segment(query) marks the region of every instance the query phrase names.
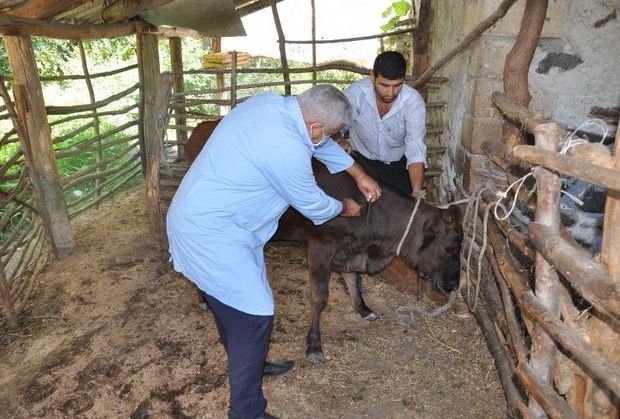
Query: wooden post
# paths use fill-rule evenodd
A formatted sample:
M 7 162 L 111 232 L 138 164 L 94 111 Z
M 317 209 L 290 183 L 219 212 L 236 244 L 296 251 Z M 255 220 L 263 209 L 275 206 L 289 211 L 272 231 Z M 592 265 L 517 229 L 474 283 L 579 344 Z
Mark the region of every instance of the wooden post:
M 430 58 L 430 51 L 434 14 L 431 0 L 421 0 L 418 21 L 415 29 L 412 33 L 412 49 L 413 53 L 412 66 L 412 80 L 418 80 L 424 72 L 429 68 Z M 427 90 L 425 86 L 421 86 L 421 92 L 426 100 L 427 94 Z
M 159 204 L 159 174 L 161 151 L 161 122 L 162 113 L 158 104 L 158 95 L 162 88 L 161 83 L 158 43 L 158 39 L 156 35 L 145 32 L 140 35 L 140 55 L 141 71 L 143 78 L 141 85 L 143 93 L 143 119 L 142 123 L 144 136 L 143 152 L 146 158 L 145 174 L 147 189 L 148 211 L 151 229 L 155 237 L 157 249 L 162 250 L 165 245 L 162 241 L 163 229 Z M 163 129 L 165 133 L 165 123 Z
M 143 175 L 146 171 L 146 152 L 145 145 L 144 122 L 145 109 L 144 105 L 145 101 L 145 85 L 144 74 L 143 51 L 143 36 L 141 31 L 136 33 L 136 43 L 139 84 L 139 101 L 138 112 L 140 120 L 138 122 L 138 139 L 140 150 L 140 157 L 142 171 Z
M 315 68 L 317 64 L 316 55 L 316 15 L 315 0 L 310 0 L 311 6 L 311 23 L 312 57 L 312 65 L 313 69 L 312 74 L 313 86 L 316 85 L 317 75 Z
M 536 222 L 545 226 L 558 235 L 560 222 L 559 213 L 559 203 L 562 181 L 558 175 L 539 166 L 535 173 L 538 182 L 537 197 Z M 529 362 L 531 368 L 541 381 L 551 385 L 555 358 L 556 347 L 554 342 L 539 324 L 535 324 L 532 335 L 532 345 Z M 540 252 L 536 252 L 535 291 L 536 296 L 552 315 L 559 317 L 559 281 L 557 273 Z M 551 151 L 558 151 L 560 137 L 557 124 L 541 124 L 534 131 L 536 146 Z M 535 398 L 530 396 L 529 405 L 534 417 L 545 418 L 546 414 Z
M 154 106 L 153 105 L 154 121 L 154 130 L 149 131 L 148 146 L 146 180 L 147 192 L 148 215 L 152 233 L 155 240 L 157 249 L 161 252 L 167 251 L 167 243 L 160 203 L 160 184 L 159 180 L 161 153 L 168 119 L 167 114 L 171 91 L 172 81 L 172 75 L 168 72 L 157 77 L 157 85 Z
M 30 36 L 14 36 L 6 35 L 4 41 L 13 75 L 17 119 L 21 122 L 24 137 L 20 139 L 20 145 L 24 154 L 35 195 L 35 199 L 49 242 L 53 244 L 53 251 L 56 257 L 58 251 L 74 248 L 75 244 L 70 224 L 68 211 L 59 177 L 44 100 Z
M 85 81 L 88 91 L 91 105 L 96 104 L 96 99 L 89 72 L 86 53 L 84 48 L 83 41 L 78 41 L 78 44 L 83 71 L 85 77 Z M 101 139 L 98 139 L 96 143 L 96 161 L 97 165 L 96 170 L 96 174 L 102 170 L 99 164 L 102 158 L 102 152 Z M 92 112 L 93 118 L 93 123 L 95 134 L 98 138 L 101 135 L 97 111 L 95 107 Z M 100 185 L 104 180 L 104 179 L 97 176 L 95 180 L 96 199 L 98 200 L 101 194 Z M 97 203 L 95 208 L 99 208 L 99 203 Z
M 221 52 L 221 37 L 213 37 L 211 40 L 211 51 L 215 53 Z M 216 74 L 216 83 L 218 89 L 223 89 L 225 85 L 224 76 L 223 72 Z M 219 94 L 219 98 L 222 100 L 225 99 L 225 94 L 222 90 Z M 226 108 L 223 106 L 219 106 L 219 115 L 221 116 L 223 112 L 222 111 Z
M 506 57 L 504 69 L 504 91 L 511 101 L 523 107 L 527 108 L 531 99 L 528 84 L 528 73 L 540 36 L 546 15 L 548 0 L 527 0 L 525 6 L 520 29 L 513 47 Z M 512 159 L 512 151 L 515 145 L 526 144 L 525 135 L 517 126 L 509 122 L 504 122 L 502 138 L 505 156 Z
M 230 94 L 231 110 L 236 106 L 237 82 L 237 52 L 232 50 L 231 55 L 231 72 L 230 79 L 231 77 L 230 84 Z
M 289 75 L 288 64 L 286 54 L 285 42 L 285 38 L 277 9 L 277 0 L 273 0 L 271 5 L 274 21 L 278 35 L 279 47 L 283 71 L 283 78 L 285 85 L 285 95 L 291 95 L 290 74 Z
M 601 256 L 601 263 L 604 269 L 615 283 L 620 283 L 620 222 L 620 190 L 608 189 L 604 218 L 603 242 Z M 591 341 L 593 347 L 603 353 L 616 365 L 620 365 L 620 336 L 612 321 L 599 313 L 594 312 L 591 318 L 592 322 Z M 618 418 L 619 395 L 615 395 L 607 388 L 601 387 L 589 377 L 586 383 L 586 390 L 585 417 L 608 418 Z M 620 172 L 620 128 L 616 134 L 615 145 L 614 168 Z
M 175 93 L 180 93 L 184 91 L 183 59 L 182 56 L 182 39 L 178 37 L 173 37 L 169 39 L 171 63 L 171 70 L 173 75 L 172 88 Z M 187 131 L 180 129 L 176 129 L 177 151 L 177 159 L 181 160 L 185 158 L 185 150 L 184 146 L 187 142 L 188 138 Z M 176 109 L 180 115 L 175 117 L 175 124 L 178 126 L 186 126 L 185 107 L 182 106 Z
M 6 280 L 6 276 L 4 270 L 4 266 L 0 266 L 0 300 L 4 308 L 5 313 L 7 317 L 9 329 L 13 331 L 19 329 L 19 325 L 18 318 L 14 310 L 12 301 L 10 293 L 10 289 Z

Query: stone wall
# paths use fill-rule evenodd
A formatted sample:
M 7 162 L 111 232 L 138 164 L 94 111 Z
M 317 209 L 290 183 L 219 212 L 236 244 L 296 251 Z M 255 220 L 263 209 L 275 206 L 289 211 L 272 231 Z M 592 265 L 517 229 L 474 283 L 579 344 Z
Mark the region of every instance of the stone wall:
M 620 2 L 616 0 L 590 0 L 558 1 L 550 0 L 542 34 L 529 73 L 531 100 L 529 109 L 559 122 L 569 129 L 575 129 L 588 119 L 594 107 L 610 108 L 620 106 Z M 442 135 L 440 142 L 448 147 L 443 162 L 444 170 L 440 182 L 440 199 L 446 201 L 461 195 L 463 191 L 469 192 L 495 170 L 479 148 L 483 141 L 501 143 L 501 117 L 491 104 L 490 97 L 494 91 L 503 91 L 503 70 L 505 58 L 512 46 L 519 30 L 526 0 L 519 0 L 508 12 L 506 16 L 486 32 L 471 46 L 437 73 L 451 80 L 440 89 L 429 91 L 429 101 L 445 100 L 447 105 L 445 114 L 447 129 Z M 435 62 L 461 41 L 474 27 L 497 9 L 501 0 L 436 0 L 431 51 L 431 63 Z M 583 130 L 600 135 L 601 130 L 591 126 Z

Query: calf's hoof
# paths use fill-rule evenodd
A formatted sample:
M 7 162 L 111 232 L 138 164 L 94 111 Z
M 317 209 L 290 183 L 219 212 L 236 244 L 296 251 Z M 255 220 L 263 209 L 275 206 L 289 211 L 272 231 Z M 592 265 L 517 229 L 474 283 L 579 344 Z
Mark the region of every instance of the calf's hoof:
M 318 365 L 322 360 L 323 356 L 322 352 L 311 352 L 307 353 L 307 358 L 311 365 Z
M 378 319 L 379 317 L 378 315 L 371 311 L 369 313 L 363 316 L 362 316 L 364 320 L 370 321 L 374 321 Z

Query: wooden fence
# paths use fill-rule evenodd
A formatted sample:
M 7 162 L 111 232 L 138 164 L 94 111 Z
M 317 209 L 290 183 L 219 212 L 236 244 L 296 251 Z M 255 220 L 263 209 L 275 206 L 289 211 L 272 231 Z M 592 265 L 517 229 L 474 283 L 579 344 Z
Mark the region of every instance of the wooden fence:
M 466 295 L 476 317 L 484 332 L 490 350 L 493 355 L 506 396 L 511 416 L 568 418 L 573 417 L 616 417 L 620 391 L 620 348 L 617 328 L 620 316 L 620 160 L 617 153 L 620 134 L 616 136 L 616 153 L 614 159 L 606 148 L 588 143 L 570 147 L 567 153 L 560 153 L 560 148 L 571 136 L 555 123 L 539 120 L 526 109 L 512 104 L 503 94 L 494 93 L 493 102 L 507 118 L 534 135 L 536 146 L 520 145 L 514 148 L 514 157 L 530 165 L 537 182 L 535 203 L 524 189 L 515 196 L 522 208 L 533 210 L 535 219 L 528 226 L 515 219 L 499 220 L 488 215 L 498 202 L 498 187 L 487 185 L 487 190 L 479 189 L 478 224 L 476 229 L 469 221 L 469 228 L 477 230 L 476 239 L 465 243 L 479 253 L 481 271 L 479 276 L 469 272 Z M 603 235 L 603 248 L 599 261 L 579 246 L 560 224 L 559 198 L 562 186 L 561 175 L 570 175 L 608 188 Z M 485 143 L 483 148 L 488 157 L 506 171 L 509 184 L 525 174 L 498 150 Z M 472 304 L 479 295 L 481 300 Z
M 191 77 L 196 77 L 205 85 L 217 86 L 212 88 L 196 90 L 178 90 L 171 93 L 167 117 L 167 133 L 163 140 L 162 179 L 163 184 L 176 185 L 187 168 L 183 158 L 183 146 L 186 142 L 190 131 L 202 120 L 214 120 L 249 97 L 267 91 L 274 91 L 284 94 L 287 87 L 291 88 L 293 94 L 297 94 L 317 83 L 328 83 L 344 88 L 354 81 L 369 74 L 370 69 L 342 61 L 331 62 L 315 66 L 296 68 L 238 68 L 236 53 L 232 52 L 230 68 L 192 70 L 173 73 L 173 77 L 182 74 L 186 82 Z M 430 179 L 427 185 L 429 192 L 436 188 L 437 177 L 442 173 L 443 156 L 446 149 L 440 142 L 440 135 L 444 130 L 443 112 L 445 107 L 445 102 L 429 102 L 427 106 L 427 132 L 428 158 L 429 166 L 426 171 L 426 176 Z M 429 90 L 440 88 L 447 80 L 440 77 L 433 77 L 424 87 Z M 273 81 L 273 75 L 279 76 L 280 80 Z M 254 58 L 254 66 L 261 59 Z M 265 81 L 266 75 L 272 81 Z M 289 77 L 284 77 L 285 72 Z
M 65 176 L 60 177 L 62 193 L 70 217 L 74 217 L 95 206 L 119 191 L 141 179 L 142 166 L 137 127 L 140 122 L 138 94 L 139 83 L 97 101 L 91 80 L 99 78 L 109 78 L 118 74 L 136 73 L 137 66 L 133 65 L 103 73 L 89 74 L 83 47 L 80 47 L 84 74 L 52 77 L 40 77 L 41 81 L 56 81 L 81 80 L 85 82 L 89 95 L 85 104 L 70 106 L 46 106 L 55 164 L 54 170 L 58 173 L 58 167 L 64 167 Z M 28 141 L 27 134 L 15 108 L 15 102 L 5 81 L 12 78 L 0 78 L 0 91 L 4 104 L 0 109 L 0 123 L 4 128 L 0 141 L 0 149 L 4 155 L 0 174 L 0 298 L 11 327 L 16 329 L 18 315 L 33 289 L 36 277 L 50 256 L 57 251 L 48 241 L 23 150 Z

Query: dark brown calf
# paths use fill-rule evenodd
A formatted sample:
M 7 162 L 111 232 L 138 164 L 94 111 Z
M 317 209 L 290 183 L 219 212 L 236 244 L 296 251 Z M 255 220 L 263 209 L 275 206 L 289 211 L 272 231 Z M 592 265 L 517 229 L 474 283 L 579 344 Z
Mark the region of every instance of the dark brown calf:
M 205 121 L 199 123 L 193 130 L 185 146 L 185 151 L 189 166 L 191 165 L 221 120 L 222 119 L 217 120 Z
M 322 164 L 314 161 L 313 166 L 316 179 L 320 187 L 331 196 L 337 198 L 352 197 L 364 206 L 360 216 L 351 218 L 337 217 L 322 225 L 316 226 L 293 209 L 289 209 L 281 219 L 274 240 L 295 241 L 305 243 L 310 275 L 312 306 L 312 318 L 307 340 L 307 353 L 311 362 L 319 362 L 322 355 L 320 336 L 320 316 L 328 301 L 330 275 L 332 271 L 343 273 L 354 308 L 366 320 L 375 320 L 378 316 L 366 306 L 360 291 L 360 273 L 378 273 L 395 258 L 399 244 L 403 240 L 400 255 L 409 267 L 431 281 L 435 288 L 445 293 L 458 289 L 460 268 L 460 251 L 462 238 L 459 209 L 455 207 L 443 210 L 421 201 L 414 217 L 409 232 L 405 234 L 408 223 L 416 204 L 415 200 L 382 184 L 382 197 L 374 203 L 367 204 L 352 178 L 346 173 L 330 175 Z

